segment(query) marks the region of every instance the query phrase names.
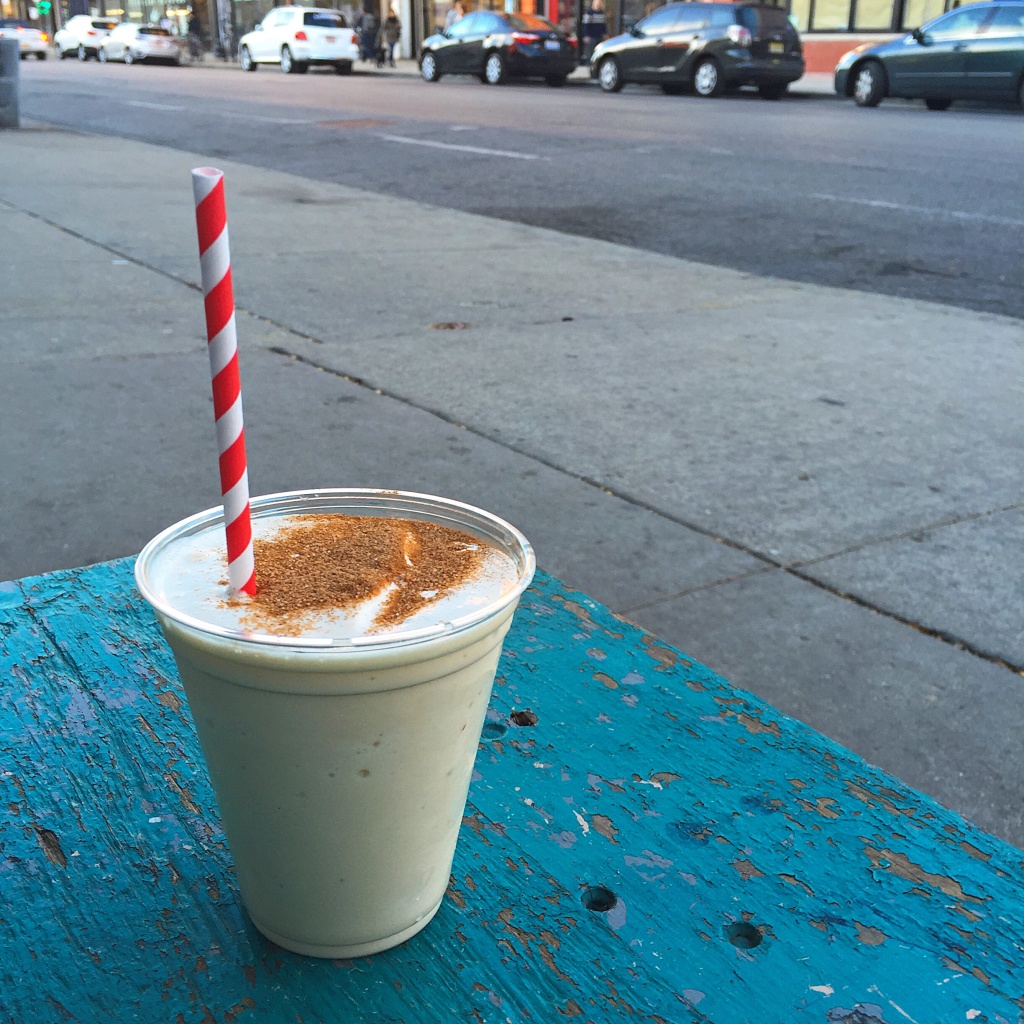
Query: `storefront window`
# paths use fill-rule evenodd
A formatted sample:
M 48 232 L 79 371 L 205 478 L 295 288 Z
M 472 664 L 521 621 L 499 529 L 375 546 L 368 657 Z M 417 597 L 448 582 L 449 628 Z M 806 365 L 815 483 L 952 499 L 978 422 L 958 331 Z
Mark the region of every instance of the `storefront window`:
M 855 12 L 854 28 L 861 30 L 888 30 L 891 26 L 893 4 L 891 0 L 857 0 Z
M 850 0 L 815 0 L 813 15 L 813 31 L 843 31 L 849 28 Z
M 804 32 L 809 28 L 809 24 L 810 8 L 811 4 L 810 0 L 793 0 L 791 7 L 791 17 L 799 31 Z
M 908 31 L 921 26 L 927 22 L 937 17 L 943 13 L 947 6 L 942 0 L 906 0 L 902 27 Z

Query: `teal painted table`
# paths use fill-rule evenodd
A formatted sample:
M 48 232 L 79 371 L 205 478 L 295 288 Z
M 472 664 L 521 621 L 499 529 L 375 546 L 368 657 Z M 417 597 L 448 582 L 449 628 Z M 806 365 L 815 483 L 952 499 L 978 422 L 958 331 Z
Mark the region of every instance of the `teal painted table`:
M 309 1022 L 396 1024 L 584 1022 L 923 1024 L 1024 1021 L 1024 868 L 1022 855 L 644 633 L 543 574 L 525 596 L 500 667 L 447 899 L 430 927 L 403 946 L 371 958 L 329 963 L 280 951 L 256 932 L 241 909 L 218 817 L 174 664 L 150 613 L 133 591 L 130 560 L 0 584 L 0 1020 L 3 1024 Z

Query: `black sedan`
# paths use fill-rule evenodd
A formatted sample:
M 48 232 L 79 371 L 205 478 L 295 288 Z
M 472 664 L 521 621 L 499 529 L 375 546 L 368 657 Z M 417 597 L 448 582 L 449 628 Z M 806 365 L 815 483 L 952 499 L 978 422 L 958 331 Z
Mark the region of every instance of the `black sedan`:
M 879 45 L 858 47 L 842 57 L 835 70 L 835 89 L 840 96 L 852 97 L 858 106 L 875 107 L 886 97 L 921 98 L 931 110 L 945 110 L 957 99 L 1017 99 L 1024 107 L 1024 1 L 975 3 L 952 10 L 906 36 Z
M 468 74 L 477 76 L 487 84 L 498 85 L 513 77 L 542 77 L 552 86 L 562 85 L 578 63 L 577 39 L 561 31 L 545 19 L 530 14 L 506 14 L 490 11 L 475 11 L 458 20 L 446 32 L 431 36 L 424 41 L 420 57 L 420 70 L 426 82 L 436 82 L 445 74 Z

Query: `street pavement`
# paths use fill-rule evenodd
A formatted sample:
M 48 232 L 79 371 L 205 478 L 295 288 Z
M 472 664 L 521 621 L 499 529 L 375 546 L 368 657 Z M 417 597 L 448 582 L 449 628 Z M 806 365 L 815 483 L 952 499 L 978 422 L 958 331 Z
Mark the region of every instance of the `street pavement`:
M 219 160 L 226 175 L 252 493 L 315 486 L 371 486 L 436 492 L 491 509 L 519 526 L 536 545 L 540 566 L 1003 838 L 1024 847 L 1022 568 L 1021 391 L 1024 350 L 1020 321 L 933 304 L 765 278 Z M 161 528 L 219 500 L 189 172 L 208 156 L 31 124 L 2 136 L 0 331 L 3 475 L 0 497 L 0 580 L 132 554 Z M 751 760 L 750 791 L 782 782 L 761 780 Z

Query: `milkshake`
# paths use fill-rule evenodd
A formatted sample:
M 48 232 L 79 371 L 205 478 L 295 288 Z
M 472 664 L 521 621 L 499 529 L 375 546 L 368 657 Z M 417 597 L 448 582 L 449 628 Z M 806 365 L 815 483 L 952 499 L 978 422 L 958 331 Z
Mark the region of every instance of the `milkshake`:
M 296 952 L 332 958 L 365 955 L 394 946 L 420 931 L 438 910 L 446 888 L 476 751 L 504 636 L 536 565 L 531 547 L 518 531 L 489 513 L 449 500 L 404 492 L 325 490 L 266 496 L 251 502 L 258 594 L 236 596 L 227 591 L 222 510 L 204 512 L 166 530 L 146 546 L 135 565 L 139 590 L 154 609 L 178 665 L 216 795 L 244 903 L 256 927 L 273 941 Z

